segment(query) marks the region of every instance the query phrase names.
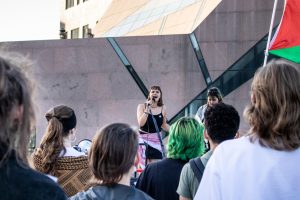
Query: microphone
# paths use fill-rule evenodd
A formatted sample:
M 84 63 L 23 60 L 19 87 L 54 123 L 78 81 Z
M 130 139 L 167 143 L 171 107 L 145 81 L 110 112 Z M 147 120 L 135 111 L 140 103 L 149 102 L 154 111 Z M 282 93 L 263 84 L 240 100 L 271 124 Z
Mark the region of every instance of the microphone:
M 152 96 L 151 101 L 155 102 L 155 97 L 153 97 Z M 150 102 L 146 105 L 150 106 L 152 104 Z

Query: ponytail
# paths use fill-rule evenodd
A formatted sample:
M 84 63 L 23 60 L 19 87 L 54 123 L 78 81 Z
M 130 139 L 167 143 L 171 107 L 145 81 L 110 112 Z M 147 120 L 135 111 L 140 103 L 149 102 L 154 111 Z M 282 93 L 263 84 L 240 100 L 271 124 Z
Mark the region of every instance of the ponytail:
M 55 117 L 53 117 L 49 120 L 48 125 L 46 131 L 41 141 L 39 153 L 42 159 L 43 171 L 44 173 L 48 173 L 52 171 L 54 167 L 56 161 L 59 156 L 60 152 L 63 151 L 65 152 L 66 150 L 63 144 L 63 126 L 61 122 Z
M 66 151 L 64 144 L 63 139 L 69 135 L 71 129 L 76 128 L 76 117 L 75 113 L 72 108 L 68 107 L 64 105 L 60 105 L 50 109 L 45 116 L 48 122 L 48 125 L 40 144 L 40 147 L 35 151 L 34 156 L 40 157 L 41 161 L 40 166 L 38 170 L 44 173 L 50 173 L 54 170 L 56 162 L 60 155 L 60 154 L 64 155 Z

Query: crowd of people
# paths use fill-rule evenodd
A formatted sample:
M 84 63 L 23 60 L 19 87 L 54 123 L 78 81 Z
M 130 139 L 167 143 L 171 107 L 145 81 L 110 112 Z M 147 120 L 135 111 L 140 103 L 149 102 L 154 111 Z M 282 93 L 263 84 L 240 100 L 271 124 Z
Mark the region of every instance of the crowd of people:
M 281 59 L 271 61 L 265 66 L 258 69 L 252 81 L 250 103 L 244 110 L 244 117 L 250 127 L 248 134 L 243 136 L 239 135 L 240 116 L 234 107 L 225 103 L 219 89 L 214 87 L 207 91 L 207 104 L 199 108 L 195 117 L 182 117 L 169 126 L 167 122 L 167 107 L 163 104 L 162 91 L 159 86 L 151 86 L 147 101 L 137 106 L 137 118 L 139 129 L 124 123 L 114 122 L 101 128 L 94 136 L 88 155 L 73 148 L 72 143 L 76 138 L 76 129 L 77 123 L 75 110 L 65 105 L 56 105 L 45 114 L 48 124 L 40 144 L 30 156 L 27 151 L 29 138 L 35 123 L 34 104 L 32 98 L 33 84 L 25 69 L 31 65 L 30 61 L 18 54 L 0 52 L 0 187 L 1 199 L 69 199 L 73 200 L 90 199 L 132 199 L 136 200 L 165 199 L 204 199 L 208 200 L 229 199 L 253 199 L 257 200 L 274 199 L 299 199 L 300 176 L 298 172 L 300 161 L 300 66 Z M 132 174 L 142 166 L 142 172 L 135 183 L 131 184 Z M 162 142 L 162 130 L 169 133 L 167 143 Z M 210 144 L 205 146 L 205 139 Z

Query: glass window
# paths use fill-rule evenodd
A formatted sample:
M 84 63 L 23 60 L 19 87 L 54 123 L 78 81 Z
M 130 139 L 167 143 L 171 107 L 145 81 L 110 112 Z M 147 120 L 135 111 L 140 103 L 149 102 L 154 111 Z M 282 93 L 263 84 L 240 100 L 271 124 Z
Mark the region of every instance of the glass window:
M 90 26 L 86 25 L 82 27 L 82 37 L 84 38 L 88 38 L 89 28 L 89 27 Z
M 59 36 L 60 34 L 60 39 L 67 39 L 67 33 L 64 29 L 60 29 L 60 31 Z
M 74 0 L 66 0 L 66 9 L 67 9 L 74 6 Z
M 79 28 L 78 28 L 71 30 L 71 39 L 74 39 L 79 38 Z

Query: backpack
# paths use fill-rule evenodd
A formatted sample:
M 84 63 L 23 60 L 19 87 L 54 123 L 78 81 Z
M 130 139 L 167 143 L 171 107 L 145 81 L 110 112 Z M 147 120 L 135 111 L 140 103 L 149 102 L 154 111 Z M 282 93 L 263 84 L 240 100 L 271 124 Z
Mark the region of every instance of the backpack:
M 205 167 L 202 162 L 200 158 L 201 157 L 196 157 L 198 158 L 191 159 L 189 162 L 190 165 L 192 169 L 194 174 L 199 182 L 200 183 Z

